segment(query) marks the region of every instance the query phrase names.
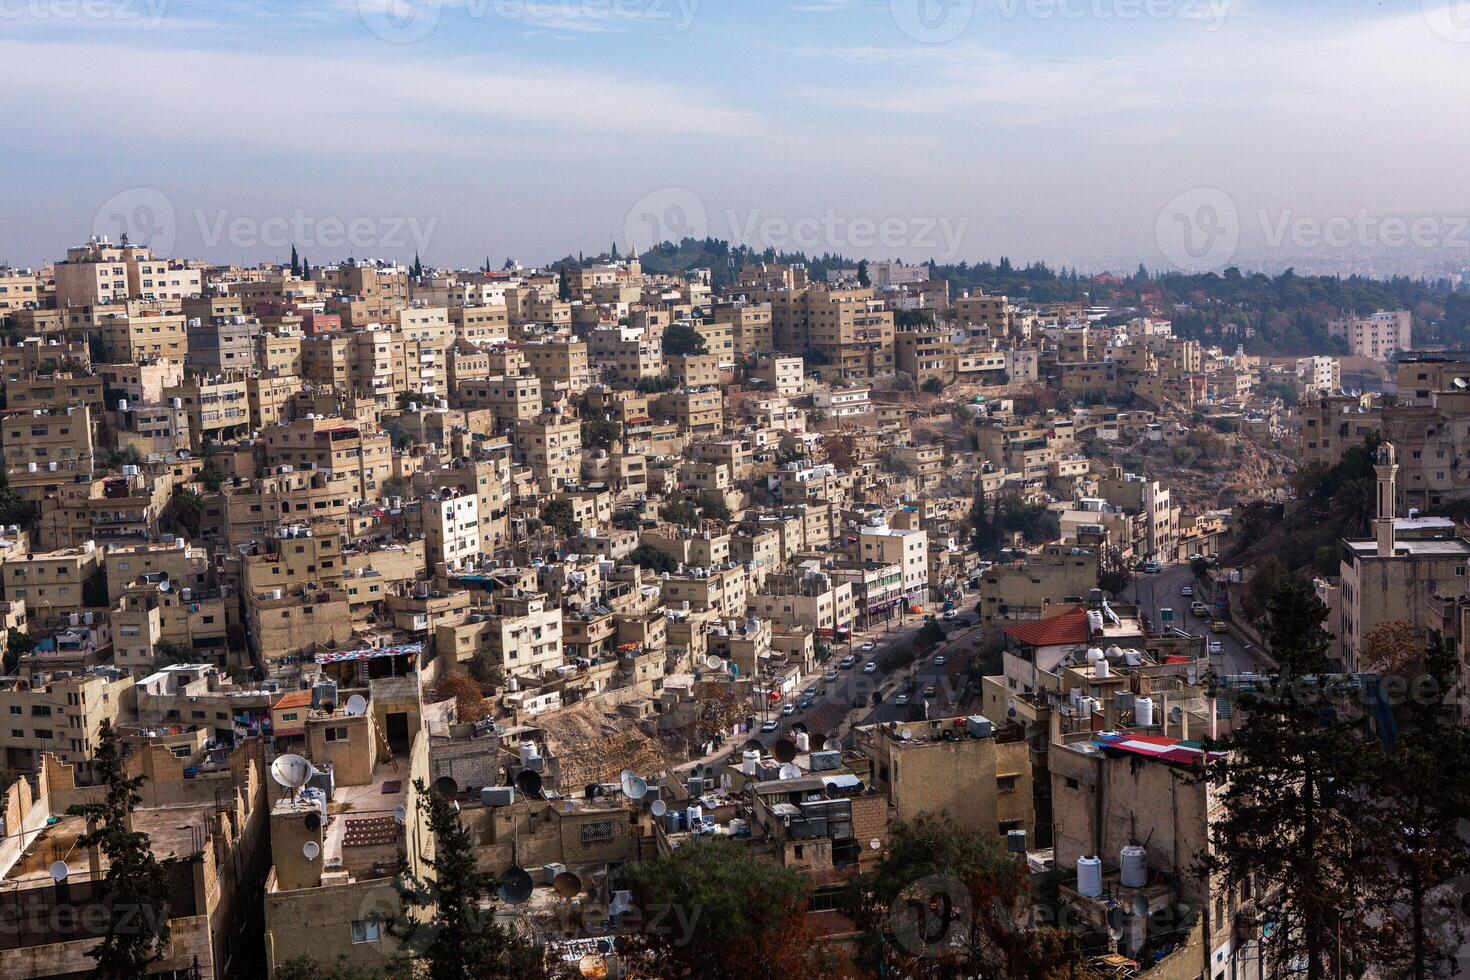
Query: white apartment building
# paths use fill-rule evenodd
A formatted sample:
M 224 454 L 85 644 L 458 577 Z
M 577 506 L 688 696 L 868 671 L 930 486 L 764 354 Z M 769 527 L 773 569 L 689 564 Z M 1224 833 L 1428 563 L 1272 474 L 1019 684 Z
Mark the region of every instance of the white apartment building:
M 1346 340 L 1352 354 L 1380 361 L 1387 361 L 1398 352 L 1408 350 L 1411 346 L 1412 314 L 1406 310 L 1380 311 L 1368 316 L 1339 318 L 1329 322 L 1328 327 L 1329 336 L 1342 338 Z
M 441 562 L 451 569 L 460 569 L 477 564 L 482 555 L 477 495 L 456 489 L 446 489 L 424 497 L 421 502 L 426 563 L 431 567 Z
M 1296 376 L 1309 391 L 1335 391 L 1340 383 L 1340 365 L 1337 359 L 1329 356 L 1311 356 L 1313 357 L 1297 358 L 1295 366 Z
M 857 557 L 864 560 L 898 564 L 902 571 L 902 589 L 905 600 L 923 599 L 928 593 L 928 536 L 926 531 L 918 529 L 896 529 L 885 525 L 867 526 L 860 528 Z
M 814 406 L 824 411 L 830 418 L 838 418 L 868 413 L 872 410 L 869 399 L 870 387 L 855 387 L 816 392 L 813 397 Z

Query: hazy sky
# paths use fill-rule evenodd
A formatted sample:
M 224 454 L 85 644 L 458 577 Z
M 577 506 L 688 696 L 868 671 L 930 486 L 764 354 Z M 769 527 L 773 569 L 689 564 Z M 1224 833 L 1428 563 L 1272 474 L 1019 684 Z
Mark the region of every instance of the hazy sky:
M 1264 249 L 1356 260 L 1384 249 L 1470 249 L 1459 215 L 1469 214 L 1470 1 L 1252 0 L 438 0 L 0 0 L 0 80 L 6 93 L 0 159 L 9 190 L 0 201 L 0 263 L 36 265 L 95 232 L 125 229 L 168 252 L 225 261 L 284 259 L 293 240 L 314 263 L 356 254 L 465 265 L 513 256 L 529 264 L 685 231 L 784 247 L 876 257 L 1042 260 L 1092 269 L 1252 260 Z

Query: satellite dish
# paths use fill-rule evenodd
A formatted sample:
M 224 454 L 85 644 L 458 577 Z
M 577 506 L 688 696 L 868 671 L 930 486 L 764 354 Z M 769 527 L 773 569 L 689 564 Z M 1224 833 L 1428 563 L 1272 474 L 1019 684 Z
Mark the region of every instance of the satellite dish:
M 602 786 L 596 783 L 589 783 L 584 788 L 584 798 L 588 800 L 594 799 L 602 795 L 603 791 Z
M 797 747 L 792 741 L 783 738 L 777 741 L 773 747 L 772 752 L 777 761 L 781 763 L 791 763 L 795 758 L 797 754 Z
M 68 866 L 65 861 L 57 860 L 50 865 L 49 869 L 49 873 L 55 882 L 59 884 L 67 879 L 69 872 Z
M 171 587 L 170 583 L 166 580 L 161 580 L 158 585 L 159 592 L 166 592 L 170 591 Z
M 876 838 L 872 838 L 869 842 L 870 849 L 875 850 L 880 850 L 882 847 L 882 843 L 880 839 Z
M 823 742 L 823 749 L 827 751 L 841 751 L 841 741 L 834 737 L 828 737 Z
M 1149 904 L 1147 898 L 1141 895 L 1134 897 L 1132 904 L 1132 911 L 1135 916 L 1140 917 L 1146 917 L 1149 913 Z
M 452 800 L 457 797 L 459 788 L 456 780 L 453 777 L 445 775 L 436 779 L 433 785 L 433 789 L 438 795 L 447 800 Z
M 552 884 L 554 890 L 560 897 L 568 899 L 573 898 L 582 891 L 582 883 L 580 877 L 573 872 L 563 871 L 554 876 Z
M 399 824 L 405 824 L 407 816 L 407 807 L 404 805 L 400 805 L 395 808 L 393 816 Z
M 912 739 L 912 733 L 910 729 L 904 728 L 900 734 L 901 740 L 908 741 Z
M 705 658 L 705 666 L 710 669 L 715 670 L 720 670 L 724 669 L 724 660 L 718 656 L 711 654 Z
M 630 771 L 624 771 L 620 780 L 620 788 L 625 796 L 633 800 L 639 800 L 645 797 L 650 789 L 645 779 Z
M 534 799 L 542 799 L 542 779 L 540 774 L 530 769 L 523 769 L 515 776 L 515 785 L 525 796 Z
M 501 900 L 509 904 L 521 904 L 528 900 L 532 893 L 534 884 L 530 874 L 523 868 L 513 866 L 500 875 L 498 890 Z
M 302 846 L 302 855 L 309 861 L 314 861 L 320 856 L 321 848 L 319 844 L 313 840 L 308 840 Z
M 667 804 L 661 798 L 653 801 L 650 810 L 651 814 L 655 817 L 662 817 L 667 811 Z
M 345 709 L 347 714 L 354 717 L 364 715 L 368 703 L 366 698 L 359 694 L 352 694 L 346 702 Z
M 305 786 L 310 779 L 317 771 L 305 757 L 298 754 L 287 754 L 279 757 L 271 765 L 272 776 L 278 784 L 295 792 Z
M 743 746 L 743 751 L 763 751 L 764 745 L 759 739 L 753 738 L 749 738 Z
M 304 820 L 304 824 L 307 830 L 311 831 L 315 831 L 320 828 L 321 824 L 320 814 L 314 811 L 307 814 Z
M 783 780 L 796 779 L 801 777 L 802 771 L 800 767 L 790 763 L 781 765 L 778 771 L 779 778 Z
M 1171 708 L 1169 715 L 1170 721 L 1177 724 L 1182 720 L 1183 716 L 1182 708 L 1176 705 L 1175 707 Z

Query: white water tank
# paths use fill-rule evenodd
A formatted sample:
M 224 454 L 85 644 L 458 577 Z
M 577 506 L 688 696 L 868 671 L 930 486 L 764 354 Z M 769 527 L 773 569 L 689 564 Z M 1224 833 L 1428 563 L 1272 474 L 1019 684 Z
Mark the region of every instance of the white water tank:
M 1147 884 L 1148 870 L 1146 851 L 1144 847 L 1137 845 L 1127 845 L 1121 848 L 1120 857 L 1120 881 L 1123 887 L 1134 888 L 1141 888 Z
M 1097 632 L 1102 630 L 1104 626 L 1103 620 L 1103 616 L 1100 610 L 1088 610 L 1086 615 L 1090 632 Z
M 1135 716 L 1135 725 L 1142 727 L 1147 727 L 1153 725 L 1153 711 L 1154 705 L 1151 698 L 1140 697 L 1135 700 L 1134 706 Z
M 742 770 L 745 775 L 749 777 L 755 777 L 758 773 L 761 754 L 759 751 L 745 751 L 742 755 Z
M 1102 893 L 1102 865 L 1099 857 L 1091 855 L 1085 855 L 1077 859 L 1078 893 L 1085 897 L 1100 897 Z
M 529 767 L 530 761 L 539 755 L 537 745 L 534 741 L 524 740 L 519 743 L 519 754 L 522 767 Z
M 1094 665 L 1094 677 L 1099 679 L 1110 678 L 1110 667 L 1106 658 L 1100 658 Z
M 1087 650 L 1086 657 L 1087 663 L 1095 665 L 1100 661 L 1104 660 L 1104 655 L 1103 650 L 1099 647 L 1092 647 Z
M 796 732 L 794 735 L 794 742 L 799 752 L 808 752 L 810 749 L 810 737 L 808 733 L 804 732 Z

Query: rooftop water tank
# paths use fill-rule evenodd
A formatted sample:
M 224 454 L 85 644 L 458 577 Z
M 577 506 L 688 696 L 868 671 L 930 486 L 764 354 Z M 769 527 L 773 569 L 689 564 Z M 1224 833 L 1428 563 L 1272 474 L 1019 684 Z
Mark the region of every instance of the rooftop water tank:
M 1142 727 L 1147 727 L 1153 725 L 1153 699 L 1145 697 L 1139 697 L 1134 701 L 1135 725 Z
M 1137 845 L 1127 845 L 1121 848 L 1120 857 L 1120 881 L 1123 887 L 1134 888 L 1141 888 L 1147 884 L 1148 870 L 1146 851 L 1144 847 Z
M 1099 857 L 1091 855 L 1085 855 L 1077 859 L 1078 893 L 1085 897 L 1100 897 L 1102 893 L 1102 865 Z

